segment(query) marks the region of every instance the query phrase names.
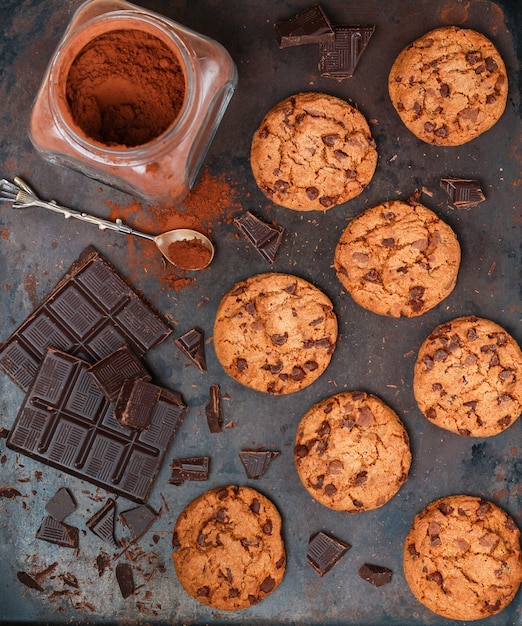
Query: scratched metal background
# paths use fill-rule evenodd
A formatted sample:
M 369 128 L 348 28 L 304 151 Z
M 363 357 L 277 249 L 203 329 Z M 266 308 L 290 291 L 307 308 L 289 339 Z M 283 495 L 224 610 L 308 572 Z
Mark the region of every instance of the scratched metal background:
M 328 370 L 312 387 L 287 397 L 270 397 L 247 390 L 225 376 L 216 360 L 211 343 L 207 344 L 208 373 L 187 366 L 169 339 L 146 358 L 156 380 L 182 392 L 191 408 L 168 457 L 208 454 L 212 459 L 209 483 L 188 483 L 179 488 L 168 484 L 169 466 L 165 465 L 149 503 L 164 513 L 140 544 L 143 554 L 136 569 L 137 595 L 123 601 L 114 579 L 114 564 L 100 577 L 92 562 L 104 547 L 85 527 L 85 522 L 104 502 L 107 494 L 11 452 L 0 438 L 0 485 L 17 487 L 23 497 L 0 500 L 0 622 L 5 623 L 174 623 L 193 624 L 242 623 L 396 625 L 450 625 L 415 601 L 402 574 L 402 544 L 414 515 L 434 498 L 463 491 L 490 499 L 506 509 L 522 528 L 522 419 L 501 435 L 488 439 L 465 439 L 435 428 L 419 414 L 410 388 L 417 347 L 434 326 L 457 315 L 476 314 L 496 320 L 522 344 L 521 312 L 522 172 L 522 133 L 519 65 L 522 58 L 522 6 L 519 0 L 383 0 L 322 1 L 322 5 L 335 23 L 376 24 L 376 31 L 354 77 L 341 83 L 318 77 L 316 46 L 278 50 L 273 34 L 272 22 L 291 16 L 310 2 L 273 0 L 141 0 L 141 4 L 220 41 L 230 52 L 239 70 L 239 85 L 206 160 L 211 175 L 226 174 L 244 207 L 284 226 L 287 234 L 273 270 L 299 274 L 322 288 L 333 300 L 340 324 L 340 340 Z M 199 274 L 194 284 L 177 292 L 162 288 L 145 265 L 130 274 L 128 239 L 36 210 L 15 213 L 6 205 L 0 207 L 0 340 L 5 340 L 50 290 L 85 246 L 92 243 L 162 312 L 172 317 L 175 335 L 198 323 L 210 338 L 215 310 L 223 293 L 236 281 L 268 269 L 264 261 L 226 222 L 212 225 L 218 252 L 211 268 Z M 355 102 L 371 122 L 380 157 L 374 180 L 360 197 L 325 213 L 299 214 L 270 204 L 255 186 L 248 163 L 250 139 L 265 112 L 283 97 L 302 90 L 323 90 Z M 342 290 L 332 268 L 333 249 L 348 218 L 382 200 L 407 197 L 420 186 L 432 192 L 422 200 L 456 229 L 464 255 L 456 289 L 446 301 L 421 318 L 396 320 L 379 317 L 356 306 Z M 280 588 L 252 609 L 230 614 L 211 611 L 183 593 L 171 565 L 171 529 L 182 508 L 205 489 L 229 483 L 250 484 L 269 496 L 282 512 L 288 555 L 287 573 Z M 411 477 L 395 498 L 379 510 L 350 516 L 328 510 L 313 501 L 300 485 L 293 465 L 292 448 L 297 421 L 314 402 L 342 390 L 362 389 L 379 395 L 401 415 L 411 436 L 413 455 Z M 400 123 L 387 97 L 386 78 L 394 57 L 408 43 L 433 27 L 451 23 L 475 28 L 493 39 L 505 59 L 511 84 L 506 113 L 491 131 L 469 144 L 454 148 L 436 148 L 417 141 Z M 80 175 L 48 164 L 33 150 L 26 132 L 31 104 L 49 59 L 79 0 L 0 0 L 0 175 L 22 174 L 47 198 L 106 217 L 107 201 L 127 204 L 133 199 Z M 78 554 L 34 539 L 47 501 L 61 485 L 70 488 L 79 506 L 66 521 L 82 529 Z M 328 531 L 354 546 L 330 574 L 320 579 L 305 561 L 308 536 L 316 530 Z M 480 178 L 488 199 L 474 210 L 450 210 L 437 181 L 445 175 Z M 237 426 L 211 436 L 203 419 L 209 384 L 218 382 L 230 399 L 225 401 L 225 417 Z M 239 449 L 262 446 L 282 452 L 259 482 L 247 481 L 238 456 Z M 0 426 L 9 429 L 24 396 L 5 376 L 0 376 Z M 377 590 L 356 576 L 359 566 L 367 560 L 393 569 L 393 583 Z M 45 592 L 29 591 L 15 579 L 17 570 L 40 571 L 57 560 L 55 572 L 41 582 Z M 522 625 L 520 592 L 505 612 L 481 621 L 486 626 Z M 60 597 L 65 572 L 73 573 L 80 581 L 76 596 Z M 132 505 L 119 499 L 118 511 Z

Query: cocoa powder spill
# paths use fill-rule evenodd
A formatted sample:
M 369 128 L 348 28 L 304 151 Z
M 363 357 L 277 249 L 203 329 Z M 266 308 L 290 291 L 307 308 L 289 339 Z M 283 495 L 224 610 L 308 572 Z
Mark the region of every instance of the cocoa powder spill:
M 157 37 L 143 31 L 131 29 L 111 31 L 97 37 L 84 47 L 73 62 L 68 75 L 66 91 L 68 103 L 74 120 L 85 134 L 92 139 L 107 145 L 140 146 L 158 137 L 173 123 L 179 113 L 185 97 L 185 83 L 183 71 L 175 54 Z

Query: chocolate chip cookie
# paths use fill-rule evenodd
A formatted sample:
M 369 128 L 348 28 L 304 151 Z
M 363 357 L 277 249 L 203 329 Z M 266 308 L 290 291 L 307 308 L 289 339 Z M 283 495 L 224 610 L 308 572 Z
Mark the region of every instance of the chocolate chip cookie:
M 305 92 L 288 97 L 268 112 L 253 137 L 250 159 L 254 177 L 259 187 L 270 200 L 279 205 L 299 211 L 326 210 L 345 202 L 359 195 L 372 179 L 377 163 L 377 151 L 366 119 L 358 110 L 343 100 L 323 93 Z
M 264 496 L 253 489 L 231 485 L 210 490 L 204 493 L 189 504 L 180 515 L 175 525 L 173 537 L 173 559 L 177 576 L 184 589 L 197 600 L 216 609 L 232 611 L 246 608 L 256 604 L 275 590 L 283 579 L 286 561 L 285 549 L 281 533 L 281 518 L 274 504 Z
M 353 513 L 374 509 L 383 505 L 392 498 L 407 479 L 411 461 L 411 455 L 408 435 L 401 421 L 394 411 L 378 398 L 363 392 L 355 391 L 341 393 L 325 399 L 316 404 L 307 412 L 298 425 L 294 450 L 294 460 L 299 477 L 307 490 L 318 502 L 332 509 Z
M 411 317 L 421 315 L 438 304 L 451 293 L 456 283 L 461 257 L 459 244 L 452 228 L 430 210 L 420 204 L 411 204 L 396 200 L 382 203 L 365 211 L 354 218 L 343 231 L 335 251 L 334 264 L 338 278 L 358 304 L 378 314 L 394 317 Z
M 500 326 L 488 319 L 467 316 L 452 320 L 437 327 L 424 341 L 419 351 L 414 371 L 413 389 L 419 408 L 428 420 L 440 427 L 463 436 L 484 437 L 496 435 L 510 426 L 519 417 L 522 410 L 522 352 L 515 339 Z
M 293 393 L 311 384 L 323 373 L 329 363 L 336 344 L 338 327 L 332 303 L 323 292 L 305 280 L 293 275 L 278 273 L 265 273 L 256 275 L 236 284 L 223 298 L 218 307 L 214 324 L 213 343 L 217 357 L 227 373 L 243 385 L 265 393 L 277 395 Z
M 443 146 L 459 146 L 474 139 L 492 127 L 501 117 L 505 109 L 508 92 L 508 81 L 505 65 L 498 51 L 490 40 L 478 32 L 453 26 L 447 26 L 429 32 L 403 49 L 393 64 L 389 75 L 388 84 L 389 93 L 392 103 L 406 127 L 418 138 L 428 143 Z
M 453 620 L 477 620 L 501 612 L 513 599 L 522 580 L 522 557 L 520 547 L 520 532 L 512 518 L 502 509 L 490 502 L 468 495 L 454 495 L 434 501 L 415 517 L 404 546 L 404 569 L 406 580 L 416 598 L 433 612 Z

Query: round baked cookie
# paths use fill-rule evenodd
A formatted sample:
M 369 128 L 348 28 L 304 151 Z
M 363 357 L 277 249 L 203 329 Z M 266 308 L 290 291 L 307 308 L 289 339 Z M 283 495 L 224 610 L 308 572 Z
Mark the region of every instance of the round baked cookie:
M 213 333 L 213 343 L 217 357 L 227 373 L 243 385 L 262 392 L 276 395 L 293 393 L 311 384 L 323 373 L 330 361 L 337 339 L 338 326 L 332 303 L 322 291 L 303 279 L 292 275 L 280 273 L 265 273 L 256 275 L 236 284 L 222 299 L 217 310 Z
M 458 146 L 472 140 L 492 127 L 501 117 L 505 109 L 508 92 L 508 83 L 505 65 L 499 53 L 490 40 L 478 32 L 453 26 L 446 26 L 427 33 L 403 49 L 394 62 L 389 75 L 388 85 L 391 101 L 406 127 L 418 138 L 428 143 L 443 146 Z
M 467 316 L 454 319 L 439 326 L 426 338 L 419 351 L 414 370 L 413 389 L 416 400 L 421 411 L 428 420 L 440 427 L 463 436 L 486 437 L 498 434 L 515 422 L 522 412 L 522 352 L 515 339 L 500 326 L 489 320 L 472 316 Z
M 420 204 L 411 204 L 395 200 L 382 203 L 366 210 L 355 217 L 344 230 L 336 247 L 334 258 L 334 266 L 340 281 L 359 305 L 378 314 L 394 317 L 411 317 L 421 315 L 435 306 L 450 294 L 456 283 L 461 257 L 459 243 L 453 230 L 433 212 Z
M 323 93 L 303 92 L 289 97 L 279 103 L 267 113 L 253 137 L 250 158 L 253 175 L 259 187 L 270 200 L 287 208 L 301 211 L 320 210 L 324 211 L 358 196 L 372 179 L 377 163 L 377 151 L 366 119 L 358 110 L 343 100 Z
M 283 579 L 286 561 L 284 542 L 281 533 L 281 518 L 274 504 L 267 498 L 252 488 L 232 485 L 213 489 L 204 493 L 189 504 L 179 516 L 175 525 L 173 537 L 173 559 L 177 576 L 184 589 L 198 601 L 220 610 L 239 610 L 255 605 L 275 590 Z
M 352 513 L 374 509 L 383 505 L 393 497 L 408 477 L 411 460 L 408 434 L 397 414 L 377 397 L 360 391 L 340 393 L 325 399 L 312 406 L 300 421 L 295 438 L 294 459 L 299 478 L 312 497 L 325 506 L 337 510 Z
M 404 571 L 409 587 L 417 599 L 433 612 L 453 620 L 477 620 L 500 612 L 512 601 L 522 580 L 522 557 L 520 547 L 520 532 L 512 518 L 504 511 L 493 503 L 468 495 L 453 495 L 434 501 L 415 517 L 404 544 Z

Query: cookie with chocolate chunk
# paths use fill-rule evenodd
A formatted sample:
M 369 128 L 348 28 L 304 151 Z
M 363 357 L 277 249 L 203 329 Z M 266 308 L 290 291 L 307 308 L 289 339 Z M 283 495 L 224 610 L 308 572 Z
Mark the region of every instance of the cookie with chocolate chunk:
M 453 230 L 432 211 L 420 204 L 411 204 L 396 200 L 382 203 L 366 210 L 354 218 L 343 231 L 335 250 L 334 263 L 338 278 L 358 304 L 378 314 L 394 317 L 408 317 L 419 316 L 434 307 L 450 294 L 456 283 L 461 257 L 459 243 Z
M 522 412 L 522 352 L 516 341 L 504 328 L 489 320 L 472 316 L 466 316 L 449 321 L 435 328 L 422 344 L 415 364 L 413 385 L 415 398 L 421 411 L 428 420 L 440 427 L 463 436 L 484 437 L 496 435 L 512 425 Z
M 508 92 L 507 72 L 502 57 L 491 41 L 483 35 L 475 31 L 454 26 L 446 26 L 427 33 L 403 49 L 394 62 L 388 78 L 388 88 L 392 103 L 404 124 L 416 137 L 428 143 L 443 146 L 457 146 L 469 142 L 491 128 L 501 117 L 505 109 Z
M 325 399 L 316 404 L 304 415 L 298 426 L 295 440 L 294 459 L 297 471 L 303 485 L 318 502 L 332 509 L 353 513 L 375 509 L 385 504 L 395 495 L 407 479 L 411 461 L 411 455 L 407 431 L 396 413 L 378 397 L 359 391 L 341 393 Z
M 302 211 L 319 210 L 324 211 L 358 196 L 372 179 L 377 163 L 377 151 L 366 119 L 358 110 L 343 100 L 323 93 L 303 92 L 289 97 L 279 103 L 269 111 L 254 134 L 251 146 L 250 162 L 255 180 L 265 195 L 275 203 L 290 209 Z
M 285 550 L 281 532 L 281 517 L 274 504 L 267 498 L 253 489 L 231 485 L 207 491 L 190 503 L 179 516 L 175 525 L 173 537 L 173 559 L 177 576 L 184 589 L 197 600 L 216 609 L 233 611 L 246 608 L 256 604 L 275 590 L 283 579 L 286 561 Z
M 415 517 L 404 544 L 404 573 L 409 586 L 416 598 L 433 612 L 453 620 L 477 620 L 501 612 L 513 599 L 522 580 L 522 556 L 520 546 L 520 532 L 512 518 L 499 507 L 478 497 L 466 495 L 453 495 L 432 502 Z
M 236 284 L 223 298 L 218 307 L 214 324 L 213 343 L 217 357 L 227 373 L 243 385 L 265 393 L 277 395 L 293 393 L 311 384 L 323 373 L 329 363 L 336 344 L 338 327 L 332 303 L 322 291 L 310 283 L 296 276 L 282 273 L 265 273 L 256 275 Z

